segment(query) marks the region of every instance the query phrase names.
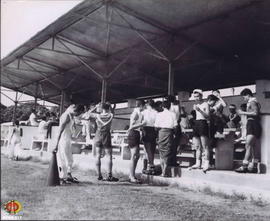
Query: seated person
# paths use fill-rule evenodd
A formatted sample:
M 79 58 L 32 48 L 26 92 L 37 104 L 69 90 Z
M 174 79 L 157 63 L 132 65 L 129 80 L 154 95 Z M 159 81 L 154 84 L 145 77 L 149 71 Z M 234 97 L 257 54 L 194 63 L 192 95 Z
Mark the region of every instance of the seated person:
M 236 105 L 232 104 L 230 104 L 229 109 L 230 115 L 229 113 L 228 119 L 229 117 L 229 122 L 227 124 L 228 127 L 231 128 L 238 128 L 240 127 L 240 123 L 241 119 L 237 112 L 236 111 Z
M 31 113 L 28 120 L 30 126 L 38 126 L 39 125 L 39 121 L 38 123 L 36 112 L 35 109 L 31 109 Z
M 38 138 L 41 139 L 46 139 L 47 135 L 48 124 L 46 116 L 42 116 L 44 117 L 41 117 L 41 122 L 39 123 L 38 130 Z

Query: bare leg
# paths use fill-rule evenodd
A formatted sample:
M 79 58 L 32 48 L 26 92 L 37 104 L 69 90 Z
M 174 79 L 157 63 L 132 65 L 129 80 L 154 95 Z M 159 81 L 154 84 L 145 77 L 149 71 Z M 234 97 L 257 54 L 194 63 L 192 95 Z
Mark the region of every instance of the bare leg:
M 98 177 L 102 177 L 101 170 L 101 153 L 102 151 L 100 147 L 96 147 L 96 160 L 95 164 L 96 166 L 96 170 Z
M 201 141 L 199 137 L 193 137 L 193 145 L 196 151 L 196 163 L 189 168 L 190 169 L 199 169 L 201 166 L 201 148 L 202 144 L 201 146 Z
M 247 135 L 246 140 L 246 147 L 245 145 L 246 151 L 245 156 L 243 161 L 243 165 L 246 166 L 251 161 L 250 169 L 251 168 L 255 167 L 254 166 L 254 150 L 256 142 L 256 137 L 253 135 Z
M 105 151 L 106 168 L 108 175 L 108 176 L 112 176 L 112 149 L 110 148 L 106 148 Z
M 203 171 L 206 172 L 209 168 L 209 155 L 210 157 L 209 150 L 209 141 L 207 137 L 206 136 L 202 136 L 200 137 L 202 148 L 203 148 L 204 158 L 204 162 L 205 160 L 203 167 Z
M 135 178 L 135 172 L 137 164 L 139 157 L 139 146 L 134 147 L 130 148 L 131 154 L 130 170 L 130 176 L 129 176 L 131 180 L 134 180 Z

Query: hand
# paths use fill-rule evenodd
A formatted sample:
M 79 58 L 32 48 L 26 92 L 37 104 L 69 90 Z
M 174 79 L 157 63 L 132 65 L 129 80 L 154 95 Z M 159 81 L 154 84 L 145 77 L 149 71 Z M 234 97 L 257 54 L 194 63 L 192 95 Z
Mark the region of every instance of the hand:
M 200 111 L 201 110 L 199 106 L 197 105 L 195 105 L 195 110 Z
M 239 109 L 237 112 L 239 115 L 243 115 L 244 112 L 243 111 Z
M 55 153 L 59 152 L 58 151 L 58 145 L 56 145 L 55 148 L 53 148 L 52 152 Z

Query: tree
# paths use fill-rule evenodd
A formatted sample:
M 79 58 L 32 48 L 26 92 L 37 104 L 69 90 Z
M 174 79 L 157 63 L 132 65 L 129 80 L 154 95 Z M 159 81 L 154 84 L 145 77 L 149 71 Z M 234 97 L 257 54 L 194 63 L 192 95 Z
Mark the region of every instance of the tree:
M 23 104 L 18 103 L 16 113 L 16 119 L 20 121 L 27 121 L 31 113 L 31 111 L 35 106 L 34 102 L 29 102 L 31 103 L 21 103 Z M 0 118 L 1 123 L 6 122 L 11 122 L 13 119 L 13 114 L 15 106 L 10 106 L 2 109 L 2 104 L 1 106 L 1 120 Z M 37 103 L 36 110 L 38 114 L 38 115 L 42 115 L 50 111 L 47 108 Z

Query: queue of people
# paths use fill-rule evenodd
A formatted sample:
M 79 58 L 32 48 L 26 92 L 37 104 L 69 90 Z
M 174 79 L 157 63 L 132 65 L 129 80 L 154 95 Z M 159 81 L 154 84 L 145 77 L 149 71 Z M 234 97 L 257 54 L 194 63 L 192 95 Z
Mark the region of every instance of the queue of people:
M 236 105 L 232 104 L 228 105 L 229 115 L 227 116 L 222 112 L 227 105 L 220 95 L 219 91 L 214 91 L 204 101 L 202 89 L 195 89 L 192 94 L 194 101 L 193 110 L 188 114 L 184 107 L 179 107 L 176 103 L 174 96 L 168 96 L 163 102 L 150 100 L 136 100 L 136 106 L 131 113 L 127 139 L 131 155 L 129 170 L 129 181 L 132 183 L 140 183 L 140 181 L 136 176 L 136 169 L 140 154 L 140 143 L 144 144 L 144 153 L 145 153 L 142 173 L 150 175 L 156 175 L 155 164 L 154 160 L 157 146 L 159 152 L 161 168 L 161 176 L 166 177 L 170 176 L 170 168 L 178 166 L 176 156 L 179 149 L 179 144 L 183 141 L 184 129 L 193 128 L 192 147 L 196 153 L 196 162 L 188 169 L 200 169 L 204 172 L 208 171 L 211 167 L 211 150 L 214 144 L 215 135 L 222 133 L 224 128 L 239 128 L 241 132 L 236 142 L 246 139 L 246 150 L 242 165 L 234 171 L 241 173 L 253 172 L 255 159 L 254 153 L 256 140 L 260 138 L 261 130 L 259 117 L 260 111 L 260 105 L 249 89 L 244 89 L 241 94 L 246 102 L 246 108 L 243 104 L 238 111 Z M 113 182 L 117 182 L 119 180 L 111 174 L 113 165 L 112 158 L 111 128 L 115 106 L 113 108 L 110 103 L 106 102 L 98 105 L 92 105 L 86 109 L 83 105 L 77 104 L 71 104 L 60 117 L 58 134 L 54 151 L 56 151 L 59 164 L 60 177 L 62 184 L 78 183 L 78 178 L 71 176 L 73 160 L 71 145 L 72 134 L 75 126 L 74 122 L 75 118 L 80 119 L 84 124 L 85 136 L 88 136 L 88 140 L 92 139 L 91 134 L 95 131 L 94 144 L 96 151 L 96 165 L 97 179 Z M 50 127 L 57 123 L 54 114 L 48 114 L 43 116 L 39 126 L 40 133 L 45 139 L 50 134 L 43 132 Z M 106 170 L 106 177 L 104 180 L 101 170 L 101 158 L 104 156 L 106 160 L 105 164 Z M 36 120 L 35 112 L 32 112 L 30 117 L 32 121 Z M 13 136 L 17 135 L 17 131 L 14 130 Z M 13 142 L 15 147 L 17 141 Z

